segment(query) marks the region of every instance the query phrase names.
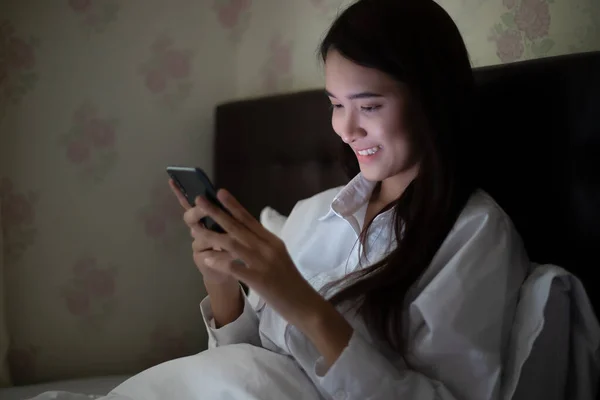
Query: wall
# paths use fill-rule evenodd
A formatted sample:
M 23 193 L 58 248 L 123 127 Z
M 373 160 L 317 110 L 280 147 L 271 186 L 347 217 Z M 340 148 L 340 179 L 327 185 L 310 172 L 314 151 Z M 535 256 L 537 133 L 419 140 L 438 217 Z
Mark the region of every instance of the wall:
M 208 1 L 165 1 L 75 0 L 56 2 L 29 0 L 2 3 L 1 68 L 4 76 L 0 90 L 2 104 L 0 174 L 5 236 L 5 274 L 9 328 L 13 340 L 9 359 L 16 384 L 92 373 L 135 371 L 166 359 L 201 349 L 206 339 L 200 320 L 198 304 L 203 296 L 202 281 L 190 258 L 189 235 L 182 224 L 179 208 L 167 188 L 166 164 L 196 164 L 212 172 L 212 114 L 215 104 L 234 97 L 234 57 L 228 37 L 230 29 L 216 18 L 217 12 Z
M 164 360 L 201 350 L 205 341 L 198 305 L 204 293 L 201 280 L 191 261 L 188 235 L 180 220 L 180 212 L 167 189 L 164 168 L 169 163 L 199 165 L 211 173 L 212 114 L 216 104 L 232 99 L 322 86 L 322 74 L 316 55 L 317 42 L 335 14 L 349 2 L 338 0 L 70 0 L 51 2 L 40 0 L 7 0 L 0 5 L 0 187 L 3 220 L 5 268 L 4 275 L 9 330 L 12 340 L 9 360 L 16 384 L 91 374 L 132 372 Z M 442 4 L 458 22 L 476 66 L 575 52 L 600 49 L 600 2 L 593 0 L 443 0 Z
M 563 54 L 596 50 L 600 50 L 600 1 L 594 0 L 438 0 L 455 20 L 464 37 L 474 66 L 484 66 Z M 247 26 L 237 46 L 238 61 L 236 97 L 250 97 L 270 93 L 313 88 L 322 86 L 322 67 L 317 61 L 316 50 L 319 40 L 332 20 L 351 0 L 299 0 L 289 1 L 267 0 L 255 0 L 252 7 L 252 23 Z

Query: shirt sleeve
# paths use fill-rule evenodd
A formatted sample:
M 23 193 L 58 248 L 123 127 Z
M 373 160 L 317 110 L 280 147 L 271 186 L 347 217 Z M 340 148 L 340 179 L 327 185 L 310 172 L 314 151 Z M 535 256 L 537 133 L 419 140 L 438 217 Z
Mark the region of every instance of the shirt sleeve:
M 358 400 L 368 399 L 373 400 L 401 399 L 408 400 L 500 400 L 503 368 L 520 289 L 529 268 L 529 261 L 516 231 L 501 217 L 486 215 L 481 218 L 470 218 L 458 224 L 442 246 L 424 277 L 416 285 L 421 292 L 407 305 L 407 335 L 403 355 L 383 351 L 356 328 L 349 343 L 335 363 L 325 372 L 321 357 L 314 363 L 315 373 L 321 387 L 335 399 Z
M 334 399 L 355 400 L 387 400 L 392 399 L 421 400 L 455 400 L 455 398 L 443 384 L 420 373 L 403 368 L 402 370 L 380 353 L 365 339 L 355 331 L 348 345 L 334 364 L 326 372 L 323 358 L 318 358 L 314 371 L 322 388 Z
M 212 348 L 232 344 L 248 343 L 257 346 L 261 346 L 261 342 L 259 334 L 259 317 L 260 313 L 255 309 L 241 287 L 240 288 L 244 302 L 244 306 L 242 314 L 234 321 L 220 328 L 215 327 L 213 315 L 209 296 L 205 297 L 200 303 L 200 307 L 203 318 L 208 334 L 208 347 Z

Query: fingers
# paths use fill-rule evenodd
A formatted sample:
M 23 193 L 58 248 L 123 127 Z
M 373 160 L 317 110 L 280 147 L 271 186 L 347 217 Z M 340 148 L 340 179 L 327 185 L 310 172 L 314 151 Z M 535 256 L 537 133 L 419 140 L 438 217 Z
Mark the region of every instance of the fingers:
M 194 251 L 217 250 L 229 253 L 233 258 L 239 258 L 250 261 L 254 257 L 248 247 L 241 243 L 229 234 L 225 234 L 217 233 L 207 229 L 198 229 L 194 231 L 195 239 L 192 245 Z
M 253 287 L 258 275 L 241 260 L 237 259 L 230 262 L 224 265 L 225 273 L 231 276 L 237 280 L 243 282 L 248 286 L 252 285 Z
M 175 183 L 173 179 L 169 179 L 169 185 L 173 193 L 174 193 L 184 210 L 188 210 L 192 208 L 186 198 L 181 192 Z
M 241 259 L 233 257 L 233 256 L 226 252 L 211 251 L 207 251 L 198 255 L 201 261 L 206 268 L 218 273 L 225 274 L 239 280 L 244 281 L 252 279 L 252 272 L 245 263 Z
M 224 269 L 219 267 L 235 260 L 230 254 L 226 252 L 210 250 L 199 252 L 195 252 L 193 257 L 197 257 L 200 262 L 207 267 L 215 270 Z
M 271 239 L 271 233 L 267 230 L 228 192 L 224 190 L 220 190 L 217 196 L 231 215 L 216 206 L 206 199 L 201 197 L 196 198 L 195 203 L 196 207 L 188 208 L 184 215 L 184 220 L 187 225 L 191 227 L 196 224 L 204 217 L 209 216 L 228 233 L 235 237 L 248 246 L 256 237 L 266 240 Z M 178 189 L 175 186 L 174 190 Z
M 206 199 L 199 196 L 196 200 L 196 207 L 193 209 L 198 209 L 198 213 L 194 213 L 193 216 L 201 215 L 210 217 L 225 230 L 225 232 L 238 240 L 245 245 L 250 245 L 251 241 L 256 241 L 256 237 L 254 237 L 248 228 L 247 228 L 221 208 L 216 206 Z
M 199 207 L 189 207 L 185 212 L 183 216 L 184 222 L 191 228 L 199 225 L 201 219 L 207 216 L 207 212 L 203 208 Z
M 214 250 L 205 240 L 199 239 L 195 239 L 192 243 L 192 248 L 193 252 L 201 252 L 210 251 Z
M 206 229 L 203 225 L 202 223 L 197 223 L 199 224 L 193 225 L 190 228 L 190 235 L 193 239 L 194 238 L 200 237 L 200 236 L 202 233 L 202 229 Z
M 225 189 L 222 189 L 217 192 L 217 197 L 234 218 L 245 226 L 252 232 L 258 236 L 267 239 L 263 232 L 267 232 L 257 219 L 252 216 L 237 200 L 234 196 Z
M 224 229 L 226 233 L 240 242 L 248 246 L 250 246 L 256 242 L 257 238 L 248 228 L 226 212 L 220 208 L 214 205 L 209 201 L 203 198 L 199 197 L 196 200 L 196 207 L 193 208 L 198 210 L 201 216 L 209 216 L 219 225 Z M 193 216 L 198 216 L 198 214 L 194 212 Z M 191 221 L 193 219 L 189 217 Z
M 210 257 L 216 259 L 218 264 L 219 265 L 231 262 L 232 258 L 226 253 L 211 255 L 211 253 L 219 253 L 217 252 L 208 251 L 204 252 L 194 252 L 193 255 L 194 262 L 202 275 L 205 283 L 220 284 L 224 284 L 234 278 L 225 272 L 221 272 L 216 269 L 207 267 L 205 264 L 205 258 Z

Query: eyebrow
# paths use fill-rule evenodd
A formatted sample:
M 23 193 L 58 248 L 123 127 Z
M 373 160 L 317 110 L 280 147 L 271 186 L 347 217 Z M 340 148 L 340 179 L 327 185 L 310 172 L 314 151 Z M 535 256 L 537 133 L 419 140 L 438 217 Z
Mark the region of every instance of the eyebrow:
M 352 94 L 346 97 L 351 100 L 358 99 L 372 98 L 383 97 L 383 95 L 377 93 L 371 92 L 361 92 L 353 94 Z M 327 90 L 325 90 L 325 92 L 329 97 L 336 98 L 336 96 L 331 93 Z

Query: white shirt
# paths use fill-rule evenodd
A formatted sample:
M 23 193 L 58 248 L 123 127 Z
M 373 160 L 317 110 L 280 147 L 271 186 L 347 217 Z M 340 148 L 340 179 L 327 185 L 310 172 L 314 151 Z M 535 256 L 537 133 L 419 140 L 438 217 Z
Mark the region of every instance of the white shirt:
M 260 299 L 253 302 L 246 298 L 243 313 L 237 320 L 219 329 L 213 329 L 210 301 L 207 297 L 200 304 L 209 335 L 209 347 L 241 343 L 250 343 L 293 358 L 305 372 L 324 398 L 355 400 L 375 399 L 432 400 L 466 399 L 475 400 L 498 399 L 506 353 L 520 287 L 525 279 L 530 264 L 521 240 L 507 215 L 486 193 L 478 191 L 473 194 L 423 276 L 417 281 L 407 295 L 405 312 L 407 317 L 406 335 L 407 351 L 403 354 L 396 353 L 384 342 L 374 340 L 359 317 L 344 313 L 343 305 L 338 308 L 354 328 L 353 336 L 337 361 L 323 374 L 321 370 L 322 359 L 310 341 Z M 359 263 L 360 247 L 357 242 L 374 185 L 359 174 L 346 187 L 331 189 L 297 203 L 279 234 L 301 274 L 318 290 L 326 283 L 379 260 L 395 246 L 391 210 L 376 216 L 367 236 L 368 256 Z
M 509 347 L 509 356 L 503 376 L 502 399 L 519 400 L 541 399 L 548 400 L 595 400 L 600 378 L 600 326 L 582 282 L 574 275 L 559 266 L 548 264 L 542 265 L 532 264 L 532 268 L 520 291 L 519 301 L 513 325 Z

